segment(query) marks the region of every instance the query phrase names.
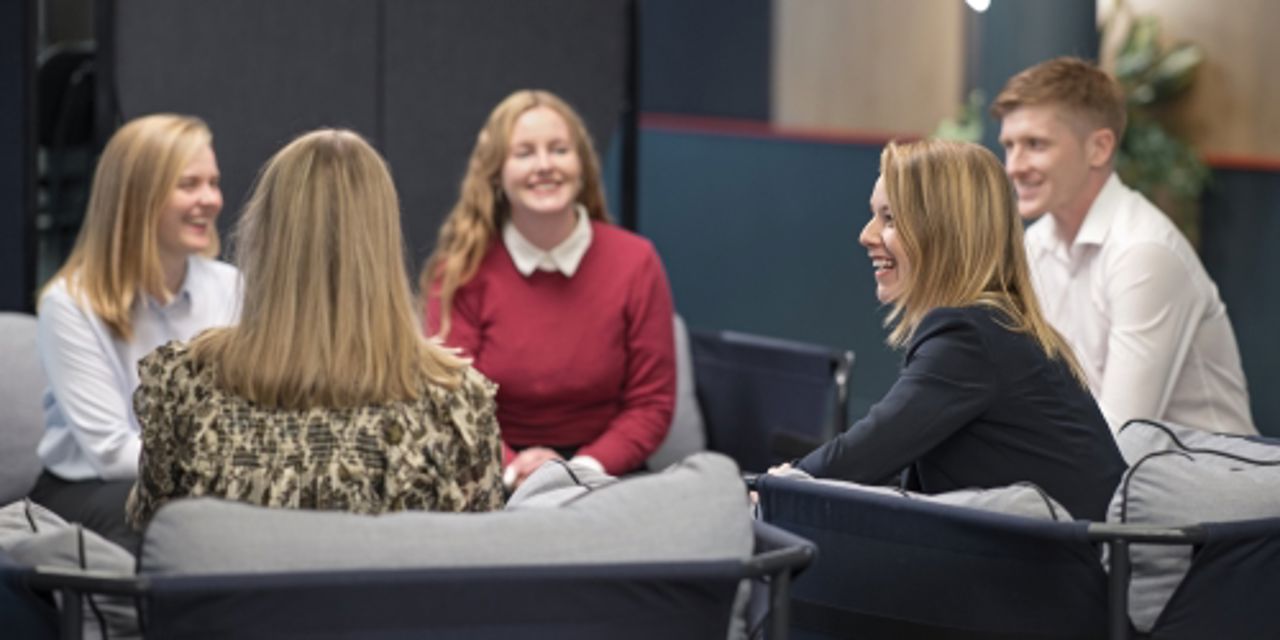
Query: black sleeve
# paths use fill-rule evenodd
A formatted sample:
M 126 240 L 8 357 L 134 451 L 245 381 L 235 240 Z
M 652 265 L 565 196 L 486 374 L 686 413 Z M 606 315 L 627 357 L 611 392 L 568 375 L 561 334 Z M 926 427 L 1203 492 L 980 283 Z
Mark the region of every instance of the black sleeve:
M 908 352 L 905 366 L 900 376 L 884 398 L 873 406 L 867 416 L 855 423 L 841 435 L 809 454 L 798 463 L 799 468 L 817 477 L 828 477 L 864 483 L 883 482 L 969 424 L 986 410 L 997 393 L 998 378 L 991 358 L 971 315 L 963 310 L 941 309 L 928 313 L 920 324 Z

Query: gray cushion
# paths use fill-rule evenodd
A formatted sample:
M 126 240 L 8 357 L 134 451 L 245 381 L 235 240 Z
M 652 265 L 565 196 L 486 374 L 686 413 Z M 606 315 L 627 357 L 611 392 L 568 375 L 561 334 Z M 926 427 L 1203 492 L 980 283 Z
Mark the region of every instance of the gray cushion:
M 985 489 L 966 489 L 937 494 L 923 494 L 891 487 L 867 485 L 831 479 L 816 479 L 800 469 L 791 468 L 778 474 L 787 477 L 806 480 L 849 491 L 870 493 L 893 496 L 937 504 L 943 504 L 1043 520 L 1062 521 L 1072 521 L 1072 516 L 1064 507 L 1037 486 L 1029 482 L 1020 482 L 1004 487 Z
M 1265 452 L 1271 456 L 1270 461 L 1253 460 L 1234 452 L 1218 453 L 1203 448 L 1211 441 L 1205 440 L 1196 451 L 1169 450 L 1148 454 L 1126 472 L 1109 507 L 1108 522 L 1171 526 L 1280 516 L 1280 467 L 1274 446 Z M 1135 545 L 1129 549 L 1134 569 L 1130 587 L 1130 616 L 1135 628 L 1144 633 L 1150 630 L 1190 567 L 1192 550 L 1188 546 Z M 1226 436 L 1204 434 L 1216 438 L 1227 438 L 1232 449 L 1239 450 L 1240 440 Z
M 480 514 L 405 512 L 378 516 L 272 509 L 210 499 L 179 500 L 160 508 L 145 533 L 140 567 L 143 573 L 234 573 L 367 568 L 447 567 L 740 559 L 750 556 L 753 540 L 745 492 L 736 466 L 728 457 L 703 452 L 661 473 L 627 478 L 599 488 L 554 509 L 522 509 Z
M 66 522 L 52 512 L 39 505 L 24 500 L 0 507 L 0 545 L 14 560 L 22 565 L 66 569 L 81 569 L 123 576 L 134 574 L 135 558 L 128 551 L 94 532 Z M 136 609 L 129 598 L 93 594 L 90 598 L 104 618 L 109 632 L 105 637 L 116 638 L 140 638 Z M 92 606 L 85 602 L 83 637 L 91 639 L 104 637 Z
M 26 497 L 42 469 L 42 464 L 36 454 L 36 448 L 43 433 L 43 414 L 42 397 L 46 384 L 36 345 L 36 317 L 25 314 L 0 312 L 0 415 L 0 505 Z
M 522 483 L 507 501 L 506 509 L 511 510 L 525 508 L 552 508 L 559 507 L 597 488 L 617 482 L 617 478 L 588 467 L 561 460 L 552 460 L 543 464 Z
M 68 523 L 55 513 L 25 498 L 3 505 L 0 509 L 0 550 L 9 550 L 14 545 L 38 533 L 45 533 L 68 527 Z
M 1198 450 L 1208 450 L 1237 455 L 1254 460 L 1280 460 L 1280 441 L 1268 441 L 1264 439 L 1228 434 L 1213 433 L 1173 423 L 1136 420 L 1127 423 L 1119 430 L 1115 439 L 1128 466 L 1132 466 L 1149 454 L 1160 451 L 1175 450 L 1191 451 Z
M 674 326 L 676 366 L 676 393 L 671 426 L 663 442 L 647 461 L 648 469 L 662 469 L 683 459 L 692 454 L 706 450 L 705 427 L 700 406 L 696 394 L 696 382 L 687 329 L 681 317 L 674 315 Z

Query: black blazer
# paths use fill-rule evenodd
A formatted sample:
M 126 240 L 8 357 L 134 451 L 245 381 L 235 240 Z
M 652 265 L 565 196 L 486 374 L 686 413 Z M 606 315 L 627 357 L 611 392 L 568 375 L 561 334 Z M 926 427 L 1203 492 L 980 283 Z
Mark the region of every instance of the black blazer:
M 1050 359 L 1030 337 L 999 325 L 1000 312 L 984 306 L 935 309 L 924 316 L 907 350 L 903 370 L 888 394 L 841 435 L 806 456 L 797 465 L 809 474 L 866 483 L 883 483 L 909 465 L 921 492 L 935 493 L 964 488 L 991 488 L 1027 480 L 1039 486 L 1077 517 L 1104 521 L 1107 504 L 1126 466 L 1095 400 L 1064 363 Z

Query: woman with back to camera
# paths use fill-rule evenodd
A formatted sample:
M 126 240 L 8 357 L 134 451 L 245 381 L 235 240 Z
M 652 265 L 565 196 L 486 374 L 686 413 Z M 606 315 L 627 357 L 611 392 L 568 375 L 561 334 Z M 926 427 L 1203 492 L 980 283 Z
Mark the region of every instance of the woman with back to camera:
M 567 458 L 616 475 L 639 469 L 661 443 L 668 429 L 674 401 L 675 375 L 671 294 L 660 259 L 649 241 L 608 223 L 597 156 L 581 119 L 564 101 L 546 91 L 523 90 L 511 94 L 492 111 L 473 148 L 459 198 L 440 231 L 437 247 L 422 270 L 419 287 L 426 298 L 425 330 L 473 359 L 477 368 L 498 383 L 498 412 L 504 440 L 505 480 L 515 486 L 547 459 Z
M 140 529 L 164 501 L 187 496 L 216 496 L 272 507 L 335 510 L 372 514 L 400 510 L 483 511 L 501 508 L 503 496 L 499 473 L 500 445 L 494 414 L 494 385 L 459 359 L 421 337 L 403 261 L 399 203 L 385 162 L 357 133 L 326 129 L 302 135 L 268 161 L 237 229 L 237 254 L 245 281 L 245 303 L 239 325 L 203 333 L 189 345 L 171 342 L 143 360 L 135 402 L 143 433 L 141 473 L 129 503 L 129 522 Z
M 46 468 L 32 492 L 32 498 L 70 521 L 76 521 L 129 548 L 137 542 L 124 520 L 125 499 L 138 471 L 140 430 L 130 399 L 138 383 L 137 360 L 169 340 L 186 340 L 206 329 L 235 321 L 239 303 L 238 274 L 233 267 L 211 259 L 220 249 L 215 223 L 223 204 L 210 131 L 203 121 L 189 116 L 158 114 L 134 119 L 116 132 L 106 146 L 96 168 L 85 218 L 70 257 L 40 294 L 37 344 L 49 385 L 44 397 L 45 432 L 37 450 Z
M 813 475 L 867 483 L 884 482 L 906 467 L 912 486 L 929 494 L 970 487 L 990 488 L 1027 480 L 1039 486 L 1076 516 L 1100 521 L 1125 465 L 1107 425 L 1085 384 L 1070 348 L 1041 315 L 1030 281 L 1012 190 L 998 158 L 979 145 L 931 140 L 904 144 L 889 143 L 882 154 L 881 171 L 870 200 L 872 215 L 859 237 L 874 266 L 878 300 L 891 306 L 889 344 L 906 350 L 901 374 L 887 395 L 847 431 L 800 460 L 795 466 Z

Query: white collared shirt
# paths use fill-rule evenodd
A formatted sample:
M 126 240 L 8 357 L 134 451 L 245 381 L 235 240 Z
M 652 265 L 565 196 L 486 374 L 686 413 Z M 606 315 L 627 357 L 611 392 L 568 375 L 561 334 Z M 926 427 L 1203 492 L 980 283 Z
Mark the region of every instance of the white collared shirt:
M 166 305 L 145 294 L 135 301 L 132 313 L 133 338 L 127 342 L 115 338 L 99 317 L 68 294 L 65 280 L 54 283 L 41 298 L 38 315 L 37 344 L 48 385 L 44 395 L 45 431 L 37 450 L 47 470 L 66 480 L 102 479 L 112 480 L 136 478 L 141 447 L 140 430 L 133 408 L 132 395 L 138 384 L 137 361 L 159 346 L 173 340 L 187 341 L 207 328 L 232 324 L 238 319 L 241 294 L 239 272 L 228 264 L 191 256 L 181 291 Z
M 582 259 L 590 246 L 592 238 L 592 229 L 585 207 L 578 205 L 576 210 L 577 214 L 577 222 L 570 235 L 549 251 L 545 251 L 535 245 L 523 236 L 509 220 L 503 228 L 503 241 L 518 271 L 527 278 L 536 270 L 562 273 L 567 277 L 572 277 L 576 272 Z
M 1025 242 L 1035 287 L 1046 317 L 1071 345 L 1102 411 L 1114 431 L 1132 418 L 1151 418 L 1217 432 L 1256 434 L 1236 340 L 1224 304 L 1194 250 L 1166 215 L 1112 174 L 1094 201 L 1071 245 L 1059 238 L 1054 218 L 1047 214 L 1027 229 Z

